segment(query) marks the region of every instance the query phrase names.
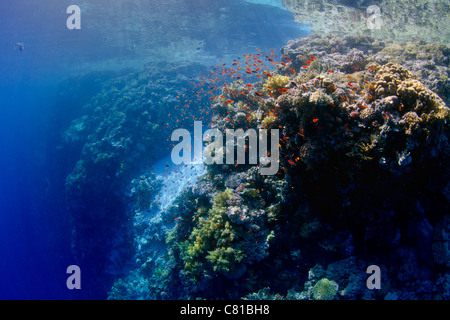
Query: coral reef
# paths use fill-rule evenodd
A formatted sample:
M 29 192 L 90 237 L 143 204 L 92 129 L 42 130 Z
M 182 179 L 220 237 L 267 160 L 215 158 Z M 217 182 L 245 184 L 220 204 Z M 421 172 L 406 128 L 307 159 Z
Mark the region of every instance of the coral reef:
M 289 82 L 289 77 L 277 74 L 277 75 L 268 78 L 264 86 L 263 92 L 269 93 L 277 96 L 281 93 L 280 90 L 286 86 Z
M 447 165 L 449 158 L 449 84 L 445 76 L 449 70 L 449 46 L 436 46 L 416 41 L 401 43 L 376 40 L 368 35 L 311 37 L 290 41 L 282 50 L 281 60 L 276 69 L 259 73 L 260 82 L 249 84 L 242 78 L 223 85 L 217 96 L 208 98 L 210 107 L 201 114 L 210 119 L 210 125 L 223 132 L 227 129 L 279 129 L 279 171 L 274 175 L 261 175 L 258 167 L 265 164 L 207 164 L 205 173 L 175 199 L 169 207 L 155 214 L 145 210 L 145 199 L 153 192 L 145 182 L 135 181 L 134 186 L 144 187 L 142 205 L 132 206 L 136 251 L 133 271 L 117 280 L 110 293 L 110 298 L 185 299 L 203 298 L 208 299 L 427 299 L 448 297 L 448 219 L 444 217 L 449 208 L 448 183 L 450 172 Z M 381 268 L 383 288 L 372 290 L 366 287 L 366 268 L 374 263 Z M 98 161 L 109 161 L 108 153 L 103 157 L 101 152 Z M 258 64 L 263 65 L 262 59 L 248 55 Z M 423 68 L 425 62 L 430 68 Z

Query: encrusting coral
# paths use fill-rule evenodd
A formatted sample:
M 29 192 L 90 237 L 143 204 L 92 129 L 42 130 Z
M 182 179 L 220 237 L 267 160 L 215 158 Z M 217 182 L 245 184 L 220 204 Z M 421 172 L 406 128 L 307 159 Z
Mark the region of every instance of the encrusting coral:
M 335 297 L 337 293 L 339 287 L 337 283 L 331 280 L 329 280 L 325 278 L 323 278 L 316 283 L 312 289 L 312 296 L 314 300 L 333 300 Z

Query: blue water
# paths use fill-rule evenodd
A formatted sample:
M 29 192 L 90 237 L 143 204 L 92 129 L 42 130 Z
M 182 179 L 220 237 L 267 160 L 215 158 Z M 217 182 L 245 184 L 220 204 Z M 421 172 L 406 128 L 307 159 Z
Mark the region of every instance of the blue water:
M 124 68 L 139 68 L 146 62 L 167 59 L 171 61 L 183 59 L 211 63 L 217 59 L 242 55 L 257 47 L 263 50 L 271 48 L 278 49 L 290 40 L 308 33 L 306 26 L 295 23 L 291 14 L 277 7 L 233 1 L 188 1 L 192 9 L 177 11 L 177 8 L 164 8 L 160 1 L 139 1 L 138 5 L 130 1 L 84 1 L 82 5 L 82 30 L 70 30 L 66 28 L 67 8 L 74 1 L 58 0 L 16 0 L 0 2 L 0 299 L 104 299 L 108 285 L 91 287 L 85 282 L 81 285 L 90 290 L 68 290 L 66 286 L 66 267 L 74 262 L 71 249 L 71 227 L 64 189 L 65 178 L 73 168 L 76 155 L 65 153 L 58 148 L 61 142 L 60 132 L 71 120 L 85 101 L 81 97 L 63 104 L 57 95 L 59 83 L 69 76 L 104 70 L 119 71 Z M 225 21 L 220 22 L 220 33 L 205 27 L 182 28 L 176 24 L 177 18 L 191 15 L 196 18 L 200 13 L 216 15 L 225 14 Z M 200 46 L 188 52 L 177 52 L 181 47 L 163 41 L 148 43 L 161 33 L 161 22 L 173 35 L 175 40 L 191 39 Z M 166 12 L 171 9 L 176 18 L 168 24 L 145 17 L 152 12 Z M 165 57 L 163 53 L 169 45 L 175 48 Z M 22 51 L 17 43 L 23 43 Z

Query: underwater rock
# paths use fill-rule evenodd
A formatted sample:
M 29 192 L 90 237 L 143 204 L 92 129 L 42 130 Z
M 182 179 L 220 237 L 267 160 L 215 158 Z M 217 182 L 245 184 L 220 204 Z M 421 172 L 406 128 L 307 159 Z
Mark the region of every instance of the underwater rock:
M 441 219 L 435 227 L 435 231 L 434 232 L 432 249 L 434 260 L 437 264 L 446 266 L 450 268 L 450 216 L 446 215 L 442 220 Z
M 233 271 L 224 272 L 224 276 L 228 279 L 232 280 L 241 278 L 245 273 L 247 269 L 246 265 L 243 263 L 239 263 L 233 270 Z

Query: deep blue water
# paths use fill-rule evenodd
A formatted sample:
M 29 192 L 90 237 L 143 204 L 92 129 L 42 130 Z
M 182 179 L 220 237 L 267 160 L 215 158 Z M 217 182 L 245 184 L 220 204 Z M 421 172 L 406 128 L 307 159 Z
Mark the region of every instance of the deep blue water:
M 107 70 L 117 71 L 127 67 L 138 68 L 146 62 L 164 58 L 157 54 L 156 44 L 163 49 L 170 44 L 163 41 L 148 45 L 158 33 L 162 21 L 169 16 L 161 17 L 161 21 L 145 20 L 146 12 L 166 12 L 170 9 L 173 15 L 196 17 L 199 13 L 226 14 L 225 20 L 214 29 L 190 28 L 177 28 L 176 20 L 163 25 L 175 40 L 189 37 L 198 41 L 202 48 L 185 54 L 174 52 L 166 58 L 173 60 L 181 58 L 208 63 L 218 58 L 238 56 L 256 47 L 262 49 L 278 49 L 289 40 L 307 34 L 303 26 L 296 23 L 288 12 L 274 7 L 242 3 L 238 1 L 188 1 L 192 7 L 189 11 L 160 6 L 161 1 L 140 1 L 138 5 L 125 1 L 85 1 L 82 6 L 82 29 L 69 31 L 64 24 L 68 16 L 65 11 L 72 1 L 50 0 L 41 1 L 18 0 L 0 2 L 0 299 L 102 299 L 106 297 L 105 287 L 97 287 L 86 290 L 71 291 L 66 288 L 66 267 L 74 262 L 71 251 L 71 228 L 64 190 L 64 179 L 73 168 L 73 155 L 62 153 L 59 148 L 61 130 L 70 120 L 71 112 L 58 113 L 58 109 L 66 110 L 67 105 L 60 105 L 57 95 L 58 85 L 67 77 L 94 71 Z M 74 108 L 80 108 L 83 102 L 82 97 L 72 103 Z M 24 43 L 22 51 L 16 43 Z

